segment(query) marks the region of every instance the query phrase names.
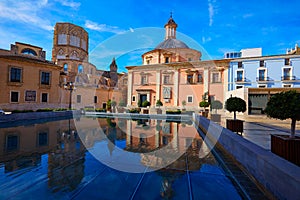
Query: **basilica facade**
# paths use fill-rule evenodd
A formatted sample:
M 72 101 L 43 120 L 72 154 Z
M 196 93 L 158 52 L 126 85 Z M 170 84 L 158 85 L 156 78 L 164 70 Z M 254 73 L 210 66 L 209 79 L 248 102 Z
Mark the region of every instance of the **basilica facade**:
M 166 31 L 164 40 L 152 50 L 143 54 L 142 59 L 143 64 L 139 66 L 127 66 L 128 72 L 128 89 L 127 102 L 128 106 L 137 106 L 138 102 L 149 101 L 152 107 L 155 106 L 157 100 L 161 101 L 166 108 L 180 108 L 199 109 L 199 102 L 203 100 L 203 95 L 208 94 L 210 98 L 224 102 L 224 95 L 227 90 L 226 77 L 226 73 L 229 66 L 229 59 L 204 61 L 201 61 L 202 52 L 189 48 L 188 45 L 176 38 L 177 25 L 172 15 L 164 26 Z

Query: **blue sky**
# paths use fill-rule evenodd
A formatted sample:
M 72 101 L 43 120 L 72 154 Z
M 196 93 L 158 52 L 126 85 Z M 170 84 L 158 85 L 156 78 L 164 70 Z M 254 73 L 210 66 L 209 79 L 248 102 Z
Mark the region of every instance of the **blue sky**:
M 263 47 L 263 55 L 284 54 L 287 48 L 293 48 L 296 43 L 300 43 L 300 14 L 299 10 L 300 2 L 295 0 L 288 1 L 255 0 L 246 2 L 233 0 L 222 1 L 214 0 L 174 0 L 170 1 L 146 0 L 130 0 L 124 1 L 118 0 L 110 1 L 88 0 L 32 0 L 28 1 L 10 0 L 0 0 L 0 48 L 8 50 L 11 44 L 17 41 L 43 47 L 47 54 L 47 59 L 51 60 L 51 55 L 53 35 L 53 28 L 56 22 L 70 22 L 85 28 L 89 34 L 89 41 L 90 61 L 100 69 L 107 69 L 113 57 L 117 57 L 117 62 L 120 73 L 128 65 L 141 64 L 141 54 L 157 45 L 164 37 L 164 31 L 163 27 L 170 15 L 170 11 L 174 12 L 173 17 L 178 25 L 178 37 L 190 46 L 199 50 L 204 54 L 203 59 L 221 59 L 226 51 L 238 51 L 244 48 Z

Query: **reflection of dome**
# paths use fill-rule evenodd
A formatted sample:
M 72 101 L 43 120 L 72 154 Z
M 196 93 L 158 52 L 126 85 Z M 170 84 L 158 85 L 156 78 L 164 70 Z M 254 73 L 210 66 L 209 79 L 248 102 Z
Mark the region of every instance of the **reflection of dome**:
M 164 40 L 164 41 L 157 45 L 156 49 L 162 49 L 177 48 L 189 48 L 185 43 L 179 40 L 172 38 L 171 38 Z

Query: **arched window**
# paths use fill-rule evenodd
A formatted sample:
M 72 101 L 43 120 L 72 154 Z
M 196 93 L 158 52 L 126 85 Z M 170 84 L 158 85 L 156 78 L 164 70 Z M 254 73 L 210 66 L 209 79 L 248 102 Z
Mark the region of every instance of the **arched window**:
M 37 54 L 34 50 L 27 48 L 24 49 L 20 52 L 23 54 L 31 55 L 36 56 L 37 56 Z
M 83 67 L 80 63 L 80 65 L 78 65 L 78 73 L 83 73 Z
M 67 72 L 68 70 L 68 64 L 66 62 L 64 65 L 64 72 Z

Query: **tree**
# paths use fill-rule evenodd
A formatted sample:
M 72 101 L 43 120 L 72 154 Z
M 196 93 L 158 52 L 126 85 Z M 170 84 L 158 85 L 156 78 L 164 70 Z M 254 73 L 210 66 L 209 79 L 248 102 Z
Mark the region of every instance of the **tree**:
M 161 107 L 159 106 L 163 106 L 163 104 L 160 100 L 159 98 L 156 102 L 156 106 Z
M 236 120 L 236 112 L 245 112 L 246 110 L 246 102 L 242 99 L 238 97 L 230 97 L 230 98 L 226 100 L 225 104 L 225 108 L 230 112 L 234 112 L 234 120 Z
M 200 103 L 199 101 L 199 106 L 202 107 L 207 108 L 205 107 L 209 107 L 210 103 L 209 105 L 209 102 L 205 101 L 201 101 Z
M 182 106 L 185 107 L 186 105 L 186 101 L 184 99 L 182 102 Z
M 294 90 L 278 93 L 272 96 L 271 97 L 268 102 L 266 107 L 265 112 L 269 117 L 276 118 L 281 120 L 290 119 L 292 120 L 291 123 L 290 137 L 294 139 L 295 135 L 296 121 L 300 121 L 300 93 L 298 93 Z
M 120 99 L 119 106 L 120 107 L 125 107 L 126 105 L 125 101 L 122 99 L 121 101 Z
M 111 100 L 110 98 L 107 102 L 107 110 L 111 110 Z
M 146 100 L 142 102 L 142 107 L 146 107 L 151 105 L 149 101 Z
M 216 110 L 216 114 L 217 112 L 218 109 L 222 109 L 223 107 L 222 101 L 221 103 L 219 100 L 214 100 L 216 101 L 212 101 L 211 104 L 211 108 Z

